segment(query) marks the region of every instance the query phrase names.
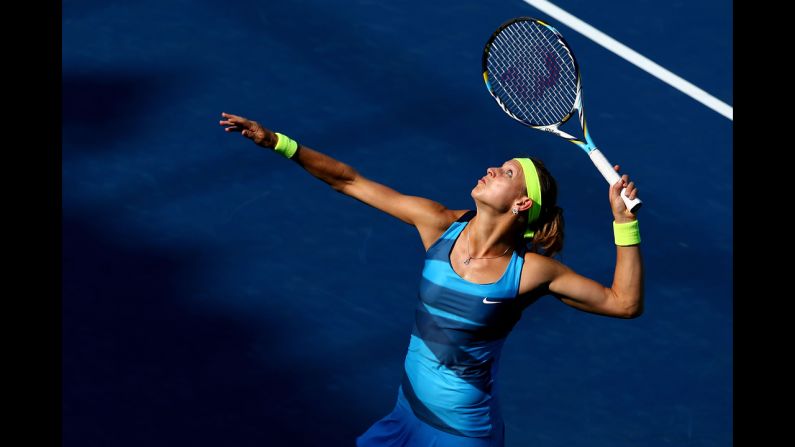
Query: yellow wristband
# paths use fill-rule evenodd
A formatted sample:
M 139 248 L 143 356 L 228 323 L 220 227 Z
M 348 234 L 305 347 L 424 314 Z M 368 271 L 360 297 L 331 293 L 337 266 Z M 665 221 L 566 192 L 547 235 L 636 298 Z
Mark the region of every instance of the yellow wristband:
M 639 232 L 638 219 L 624 223 L 617 223 L 613 220 L 613 224 L 615 243 L 618 246 L 627 246 L 639 244 L 641 241 Z
M 298 144 L 293 140 L 285 135 L 281 134 L 277 132 L 276 134 L 278 139 L 274 150 L 282 155 L 287 158 L 291 158 L 297 150 Z

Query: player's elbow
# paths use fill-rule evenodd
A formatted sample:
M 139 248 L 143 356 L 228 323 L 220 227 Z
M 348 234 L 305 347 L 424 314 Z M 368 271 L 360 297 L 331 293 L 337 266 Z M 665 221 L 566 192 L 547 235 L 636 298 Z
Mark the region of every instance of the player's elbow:
M 347 189 L 356 182 L 360 175 L 356 169 L 349 165 L 340 163 L 338 170 L 332 178 L 332 181 L 329 182 L 330 186 L 337 192 L 347 195 L 352 195 Z
M 643 314 L 643 310 L 639 308 L 636 308 L 636 309 L 625 312 L 623 316 L 624 319 L 634 319 L 639 317 Z
M 623 319 L 632 319 L 640 317 L 643 312 L 643 297 L 642 292 L 638 293 L 628 292 L 621 292 L 610 289 L 605 289 L 610 297 L 607 302 L 609 310 L 609 315 Z
M 634 319 L 640 317 L 644 312 L 642 299 L 638 299 L 629 304 L 622 307 L 619 315 L 621 318 L 628 319 Z

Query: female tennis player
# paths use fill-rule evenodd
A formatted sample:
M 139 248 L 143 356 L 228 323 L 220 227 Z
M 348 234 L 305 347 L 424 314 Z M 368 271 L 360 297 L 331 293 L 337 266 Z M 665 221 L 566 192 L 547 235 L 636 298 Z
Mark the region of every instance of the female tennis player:
M 504 447 L 504 423 L 501 415 L 496 377 L 502 345 L 525 308 L 546 294 L 582 311 L 619 318 L 636 318 L 643 309 L 643 271 L 636 215 L 629 212 L 619 194 L 623 186 L 631 199 L 639 193 L 626 174 L 608 190 L 613 214 L 617 259 L 611 288 L 580 275 L 552 257 L 563 247 L 563 211 L 556 205 L 557 183 L 540 161 L 534 158 L 514 158 L 497 167 L 490 167 L 470 192 L 476 210 L 453 210 L 426 198 L 405 195 L 366 178 L 350 166 L 240 116 L 224 113 L 220 122 L 227 132 L 237 132 L 262 147 L 275 150 L 336 190 L 416 227 L 426 251 L 415 317 L 395 407 L 390 414 L 377 421 L 356 439 L 356 446 L 449 447 Z

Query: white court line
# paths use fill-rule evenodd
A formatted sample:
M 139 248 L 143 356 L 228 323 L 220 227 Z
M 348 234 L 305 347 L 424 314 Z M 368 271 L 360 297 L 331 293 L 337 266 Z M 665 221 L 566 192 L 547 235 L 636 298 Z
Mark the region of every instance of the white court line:
M 526 3 L 542 11 L 577 31 L 614 53 L 698 101 L 727 118 L 733 121 L 733 107 L 723 102 L 701 89 L 605 34 L 588 24 L 546 0 L 522 0 Z

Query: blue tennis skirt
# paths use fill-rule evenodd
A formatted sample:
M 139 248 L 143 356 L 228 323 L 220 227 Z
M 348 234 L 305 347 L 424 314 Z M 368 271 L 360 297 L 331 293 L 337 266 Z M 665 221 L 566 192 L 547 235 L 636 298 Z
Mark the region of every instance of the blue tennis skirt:
M 418 419 L 411 409 L 400 386 L 398 392 L 397 402 L 392 412 L 372 425 L 366 432 L 356 438 L 356 447 L 497 447 L 504 447 L 504 425 L 496 432 L 499 434 L 489 437 L 465 437 L 442 431 Z

